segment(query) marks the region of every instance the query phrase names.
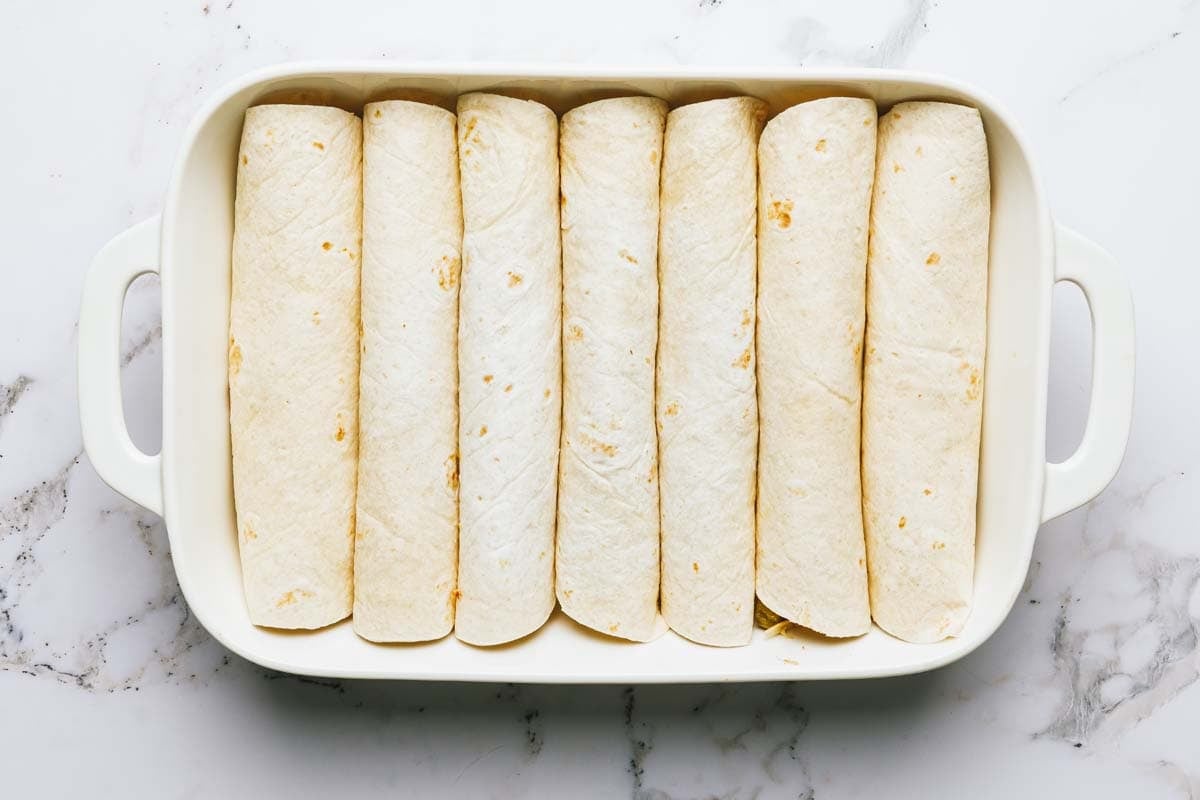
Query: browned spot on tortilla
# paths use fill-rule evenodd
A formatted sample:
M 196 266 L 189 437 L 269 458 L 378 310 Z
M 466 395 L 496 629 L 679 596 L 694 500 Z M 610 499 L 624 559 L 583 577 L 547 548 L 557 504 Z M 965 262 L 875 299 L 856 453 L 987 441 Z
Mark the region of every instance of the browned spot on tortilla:
M 979 370 L 973 369 L 969 376 L 966 394 L 967 399 L 974 400 L 978 398 L 981 388 Z
M 652 164 L 657 164 L 659 160 L 659 155 L 658 150 L 654 149 L 649 152 L 649 162 Z
M 915 155 L 919 156 L 923 156 L 923 149 L 921 146 L 917 146 L 915 150 Z
M 573 590 L 568 589 L 564 589 L 566 590 L 563 590 L 563 596 L 568 599 L 573 595 Z
M 508 287 L 514 287 L 523 282 L 523 275 L 509 271 L 508 274 Z
M 619 629 L 619 624 L 613 624 L 608 627 L 608 631 L 615 634 Z
M 746 327 L 752 324 L 752 318 L 749 309 L 742 309 L 741 326 Z
M 905 169 L 897 162 L 893 162 L 893 173 L 899 173 Z
M 816 143 L 814 149 L 818 152 L 825 152 L 827 143 L 825 138 L 820 138 Z
M 693 562 L 692 567 L 693 567 L 693 571 L 698 573 L 699 571 L 699 567 L 698 562 Z
M 468 141 L 477 145 L 481 144 L 481 138 L 476 130 L 476 126 L 478 121 L 478 117 L 472 117 L 467 122 L 462 134 L 464 143 Z
M 616 445 L 607 443 L 581 432 L 578 435 L 579 440 L 593 452 L 602 453 L 610 457 L 615 456 L 618 449 Z
M 925 261 L 926 265 L 937 265 L 940 261 L 940 254 L 936 252 L 931 252 Z
M 783 658 L 782 661 L 789 665 L 797 666 L 800 664 L 797 660 L 789 658 Z
M 380 109 L 379 110 L 378 108 L 374 110 L 374 117 L 378 119 L 382 117 L 382 113 Z
M 243 539 L 247 541 L 252 540 L 257 538 L 257 533 L 251 528 L 247 527 L 243 533 Z
M 622 258 L 628 262 L 632 264 L 637 264 L 639 263 L 636 257 L 635 257 L 625 249 L 621 249 L 618 254 Z
M 784 229 L 789 227 L 792 221 L 790 213 L 794 206 L 792 200 L 783 200 L 781 201 L 773 201 L 770 205 L 767 213 L 768 219 L 777 222 L 779 228 Z
M 645 356 L 644 359 L 645 364 L 648 366 L 652 365 L 652 360 L 649 356 Z
M 874 120 L 873 118 L 867 118 L 863 120 L 863 126 L 867 126 L 871 125 Z
M 865 559 L 861 557 L 858 560 L 858 566 L 865 566 Z
M 231 375 L 236 375 L 240 370 L 243 359 L 242 351 L 239 345 L 238 345 L 231 340 L 231 347 L 229 353 L 229 367 Z
M 940 541 L 932 543 L 932 550 L 941 550 L 945 549 L 945 543 Z
M 325 149 L 323 143 L 315 140 L 312 144 L 314 148 L 322 151 Z
M 446 472 L 446 486 L 452 490 L 457 490 L 459 486 L 459 480 L 458 457 L 456 453 L 448 456 L 444 463 Z
M 957 179 L 956 175 L 950 175 L 948 180 L 952 183 L 956 183 Z
M 510 393 L 511 392 L 513 388 L 513 384 L 509 383 L 511 384 L 506 385 L 504 389 L 505 394 L 506 393 Z
M 564 194 L 560 194 L 560 207 L 566 208 L 565 207 L 567 203 L 567 199 Z
M 648 475 L 647 480 L 648 483 L 653 483 L 657 475 L 657 462 L 652 462 L 650 466 Z
M 328 251 L 332 248 L 333 244 L 329 241 L 324 241 L 321 246 L 323 250 Z
M 314 325 L 320 325 L 320 312 L 315 310 L 312 313 L 312 321 Z
M 666 407 L 664 411 L 666 416 L 674 416 L 678 414 L 679 410 L 679 406 L 677 402 L 670 402 Z
M 906 527 L 907 521 L 906 516 L 900 516 L 898 523 L 898 527 L 902 529 Z
M 922 491 L 925 496 L 929 496 L 932 494 L 932 490 L 930 488 L 926 488 Z
M 551 395 L 551 390 L 548 388 L 544 390 L 544 398 L 548 399 Z
M 447 291 L 453 288 L 457 283 L 461 263 L 459 258 L 445 255 L 442 255 L 434 271 L 437 277 L 437 281 L 440 288 Z
M 737 360 L 735 360 L 731 365 L 737 368 L 748 369 L 751 359 L 751 351 L 748 347 Z
M 336 432 L 335 436 L 335 440 L 340 442 L 345 439 L 346 432 L 344 428 L 339 425 Z
M 897 111 L 893 111 L 892 114 L 893 118 L 898 120 L 902 118 L 902 114 L 901 113 Z
M 486 425 L 482 425 L 484 426 L 481 426 L 479 432 L 479 436 L 481 437 L 486 435 L 488 431 L 488 427 Z
M 568 340 L 577 341 L 583 339 L 583 332 L 581 326 L 572 324 L 573 325 L 568 326 L 567 335 Z
M 313 593 L 305 590 L 298 589 L 291 590 L 283 594 L 276 603 L 276 608 L 281 608 L 294 603 L 300 598 L 312 597 Z
M 494 376 L 491 374 L 485 374 L 482 379 L 485 384 L 490 384 L 494 380 Z
M 244 155 L 242 157 L 242 164 L 244 165 L 248 164 L 248 157 Z

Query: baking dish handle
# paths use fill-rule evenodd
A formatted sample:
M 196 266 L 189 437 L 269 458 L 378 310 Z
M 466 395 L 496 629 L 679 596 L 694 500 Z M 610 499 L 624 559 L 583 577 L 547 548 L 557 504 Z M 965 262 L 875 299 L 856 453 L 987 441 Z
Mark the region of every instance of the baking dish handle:
M 1069 228 L 1056 224 L 1056 281 L 1068 281 L 1078 286 L 1087 300 L 1092 320 L 1093 341 L 1091 397 L 1084 435 L 1076 451 L 1062 463 L 1047 463 L 1041 521 L 1047 521 L 1082 505 L 1097 496 L 1115 476 L 1123 457 L 1132 421 L 1135 367 L 1135 325 L 1131 292 L 1114 258 L 1100 247 Z
M 144 454 L 131 440 L 124 419 L 119 368 L 122 312 L 127 287 L 140 275 L 158 271 L 160 252 L 160 218 L 156 216 L 130 228 L 109 241 L 95 257 L 85 279 L 79 323 L 78 358 L 78 389 L 83 442 L 89 458 L 100 477 L 116 491 L 158 514 L 162 513 L 161 455 Z

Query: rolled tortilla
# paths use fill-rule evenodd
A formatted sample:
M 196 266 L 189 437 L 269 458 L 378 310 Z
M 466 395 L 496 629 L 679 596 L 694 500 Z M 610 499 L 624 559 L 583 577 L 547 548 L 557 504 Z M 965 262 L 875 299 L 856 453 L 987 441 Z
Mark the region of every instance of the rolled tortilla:
M 659 527 L 657 455 L 654 415 L 654 364 L 658 327 L 657 263 L 660 160 L 667 104 L 656 98 L 628 97 L 597 101 L 572 110 L 563 117 L 561 136 L 564 351 L 563 418 L 556 552 L 556 595 L 566 615 L 597 631 L 636 641 L 648 641 L 654 634 L 659 588 Z
M 457 309 L 462 225 L 454 115 L 439 107 L 417 102 L 391 101 L 368 104 L 364 110 L 362 326 L 359 459 L 353 627 L 361 637 L 380 642 L 422 641 L 445 636 L 453 626 L 457 555 Z
M 769 121 L 759 143 L 759 265 L 757 342 L 760 437 L 758 471 L 756 589 L 764 605 L 788 620 L 830 636 L 860 636 L 870 628 L 860 486 L 861 361 L 866 287 L 867 232 L 875 165 L 876 111 L 873 101 L 853 98 L 827 98 L 796 105 Z
M 459 334 L 460 561 L 455 636 L 470 644 L 487 645 L 515 640 L 541 627 L 554 607 L 553 560 L 561 401 L 561 283 L 557 119 L 552 111 L 539 103 L 490 94 L 467 94 L 458 99 L 458 136 L 464 227 Z
M 756 254 L 756 148 L 767 106 L 754 98 L 738 97 L 686 105 L 670 112 L 666 124 L 662 178 L 660 245 L 660 322 L 657 376 L 662 543 L 662 612 L 668 625 L 679 634 L 700 643 L 727 646 L 747 644 L 753 630 L 755 461 L 758 429 L 755 390 L 754 335 Z
M 361 234 L 361 121 L 338 108 L 271 104 L 246 111 L 238 165 L 233 244 L 229 360 L 230 411 L 234 490 L 246 602 L 253 624 L 284 628 L 319 628 L 351 614 L 357 439 L 359 280 Z
M 871 605 L 874 621 L 896 637 L 915 642 L 935 641 L 959 633 L 969 612 L 973 578 L 977 480 L 986 333 L 986 299 L 990 202 L 987 146 L 979 113 L 975 109 L 947 103 L 915 102 L 898 104 L 880 120 L 869 255 L 863 429 L 863 488 Z

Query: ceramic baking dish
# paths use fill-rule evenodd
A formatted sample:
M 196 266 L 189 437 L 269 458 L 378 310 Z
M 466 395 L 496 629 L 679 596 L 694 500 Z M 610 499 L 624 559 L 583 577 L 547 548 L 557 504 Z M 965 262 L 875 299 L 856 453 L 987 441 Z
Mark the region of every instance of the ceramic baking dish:
M 254 662 L 283 671 L 319 676 L 529 682 L 678 682 L 861 678 L 922 672 L 961 658 L 986 640 L 1004 620 L 1024 582 L 1038 525 L 1095 497 L 1114 475 L 1122 457 L 1131 421 L 1134 366 L 1133 314 L 1130 293 L 1112 257 L 1078 235 L 1054 223 L 1024 142 L 1007 114 L 988 97 L 969 87 L 938 77 L 886 70 L 632 70 L 569 66 L 408 65 L 340 62 L 280 65 L 243 77 L 212 98 L 187 130 L 161 214 L 118 235 L 96 255 L 85 284 L 79 334 L 79 390 L 84 443 L 98 474 L 116 490 L 165 517 L 179 586 L 198 621 L 225 646 Z M 584 101 L 622 93 L 652 93 L 675 104 L 722 95 L 751 94 L 770 102 L 774 113 L 806 99 L 837 94 L 871 96 L 883 110 L 904 99 L 946 99 L 979 107 L 990 147 L 993 195 L 983 436 L 978 498 L 978 540 L 973 611 L 961 636 L 935 644 L 907 644 L 875 629 L 862 638 L 840 642 L 812 636 L 765 638 L 760 631 L 749 647 L 723 649 L 700 646 L 669 633 L 647 645 L 619 642 L 588 632 L 557 613 L 542 630 L 514 644 L 486 649 L 465 645 L 450 637 L 431 644 L 380 646 L 356 638 L 348 621 L 317 632 L 291 633 L 255 628 L 243 602 L 232 492 L 226 371 L 235 163 L 244 112 L 251 104 L 283 100 L 324 102 L 358 110 L 369 100 L 414 94 L 450 102 L 459 93 L 485 89 L 536 97 L 562 112 Z M 1057 280 L 1078 283 L 1091 307 L 1094 345 L 1091 402 L 1085 435 L 1077 452 L 1062 464 L 1046 464 L 1044 451 L 1052 287 Z M 124 290 L 138 274 L 157 271 L 161 275 L 163 347 L 163 426 L 161 455 L 136 450 L 124 425 L 117 360 Z

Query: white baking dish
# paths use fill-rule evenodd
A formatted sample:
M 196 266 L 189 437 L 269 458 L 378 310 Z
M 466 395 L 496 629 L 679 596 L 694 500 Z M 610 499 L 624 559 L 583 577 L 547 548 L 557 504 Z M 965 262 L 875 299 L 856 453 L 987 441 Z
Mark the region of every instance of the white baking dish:
M 165 517 L 179 584 L 196 618 L 226 647 L 259 664 L 295 673 L 343 677 L 551 682 L 677 682 L 852 678 L 915 673 L 962 658 L 997 630 L 1025 581 L 1038 525 L 1097 496 L 1114 474 L 1122 457 L 1131 421 L 1134 365 L 1133 311 L 1129 292 L 1113 260 L 1096 246 L 1054 223 L 1024 144 L 1006 113 L 972 88 L 936 77 L 886 70 L 653 70 L 338 62 L 279 66 L 241 78 L 212 99 L 186 132 L 161 218 L 149 219 L 113 239 L 97 256 L 86 279 L 80 322 L 79 383 L 83 438 L 99 475 L 121 493 Z M 907 644 L 876 630 L 860 639 L 836 642 L 815 636 L 758 638 L 746 648 L 720 649 L 696 645 L 669 633 L 648 645 L 619 642 L 588 632 L 557 613 L 545 629 L 518 643 L 484 650 L 448 638 L 431 644 L 380 646 L 357 639 L 347 621 L 315 633 L 289 633 L 255 628 L 249 621 L 243 600 L 232 494 L 226 368 L 235 159 L 244 111 L 250 104 L 279 99 L 309 99 L 359 110 L 365 101 L 417 90 L 450 101 L 459 93 L 483 89 L 523 93 L 543 100 L 560 111 L 602 95 L 650 93 L 675 103 L 742 92 L 766 99 L 776 112 L 799 101 L 837 93 L 873 97 L 883 109 L 903 99 L 948 99 L 980 108 L 989 140 L 993 189 L 986 372 L 974 607 L 962 636 L 935 644 Z M 1079 284 L 1092 308 L 1094 349 L 1091 406 L 1084 440 L 1075 455 L 1060 465 L 1044 462 L 1051 289 L 1061 279 Z M 124 291 L 135 276 L 152 270 L 161 273 L 164 377 L 162 453 L 150 456 L 135 449 L 124 426 L 119 387 L 118 340 Z

